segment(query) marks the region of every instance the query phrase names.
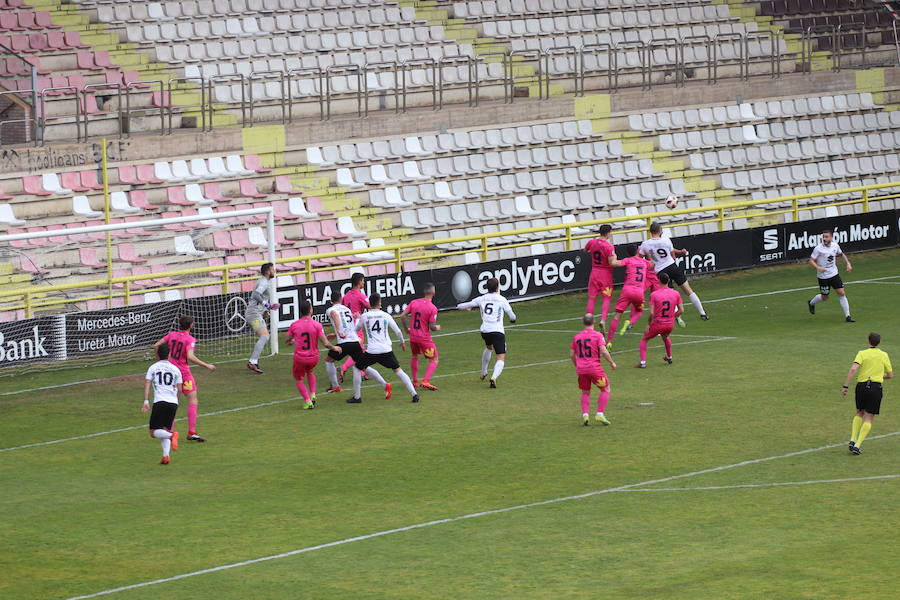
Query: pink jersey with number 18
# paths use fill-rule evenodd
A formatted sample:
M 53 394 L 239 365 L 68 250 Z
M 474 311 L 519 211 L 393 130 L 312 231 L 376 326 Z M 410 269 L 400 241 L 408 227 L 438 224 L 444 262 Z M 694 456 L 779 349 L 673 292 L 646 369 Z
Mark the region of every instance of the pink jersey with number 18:
M 196 340 L 191 334 L 186 331 L 174 331 L 167 334 L 164 338 L 164 342 L 168 344 L 170 349 L 169 361 L 179 369 L 183 374 L 190 373 L 190 367 L 188 361 L 188 350 L 193 350 L 196 344 Z

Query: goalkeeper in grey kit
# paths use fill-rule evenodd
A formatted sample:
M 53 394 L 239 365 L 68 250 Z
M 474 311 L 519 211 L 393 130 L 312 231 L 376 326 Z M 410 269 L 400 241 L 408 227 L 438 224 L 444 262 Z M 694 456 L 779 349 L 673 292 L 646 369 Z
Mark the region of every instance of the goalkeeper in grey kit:
M 251 293 L 245 316 L 246 323 L 256 334 L 258 338 L 247 364 L 248 369 L 261 375 L 263 371 L 259 366 L 259 358 L 264 348 L 269 341 L 270 336 L 264 316 L 265 310 L 278 310 L 281 304 L 268 302 L 270 281 L 275 275 L 274 265 L 266 262 L 260 269 L 261 275 Z

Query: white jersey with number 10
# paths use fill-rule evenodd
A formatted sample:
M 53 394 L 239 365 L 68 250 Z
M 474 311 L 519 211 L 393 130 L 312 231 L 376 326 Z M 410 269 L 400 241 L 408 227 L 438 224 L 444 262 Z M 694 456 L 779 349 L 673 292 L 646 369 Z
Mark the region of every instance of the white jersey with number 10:
M 153 402 L 166 402 L 174 404 L 178 404 L 178 390 L 183 381 L 181 372 L 177 367 L 167 360 L 162 360 L 151 365 L 146 374 L 145 379 L 151 382 L 153 390 Z
M 516 320 L 516 316 L 511 307 L 507 299 L 498 293 L 488 293 L 467 302 L 459 304 L 457 308 L 462 309 L 469 309 L 477 307 L 480 309 L 482 320 L 480 331 L 484 333 L 505 333 L 503 316 L 505 312 L 513 322 Z

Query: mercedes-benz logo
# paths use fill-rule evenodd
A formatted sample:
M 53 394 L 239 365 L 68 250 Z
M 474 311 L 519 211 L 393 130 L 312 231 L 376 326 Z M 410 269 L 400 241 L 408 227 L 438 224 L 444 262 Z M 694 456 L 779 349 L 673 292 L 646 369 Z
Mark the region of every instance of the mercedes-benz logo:
M 247 303 L 241 296 L 235 296 L 228 301 L 225 308 L 225 314 L 224 318 L 227 329 L 234 333 L 241 333 L 245 328 L 247 323 L 244 314 L 246 311 Z

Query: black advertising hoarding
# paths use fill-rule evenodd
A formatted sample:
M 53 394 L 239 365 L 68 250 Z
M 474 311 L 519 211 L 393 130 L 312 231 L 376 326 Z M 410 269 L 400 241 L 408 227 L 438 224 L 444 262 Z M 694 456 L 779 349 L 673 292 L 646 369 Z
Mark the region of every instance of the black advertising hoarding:
M 752 243 L 753 235 L 749 229 L 717 232 L 702 235 L 673 238 L 672 242 L 675 248 L 688 250 L 689 254 L 675 260 L 684 268 L 687 275 L 713 273 L 746 268 L 754 266 L 754 256 L 752 250 Z
M 66 345 L 68 358 L 73 359 L 139 350 L 146 350 L 174 327 L 180 314 L 181 301 L 172 301 L 69 314 L 65 316 Z
M 755 265 L 771 264 L 786 261 L 807 259 L 820 240 L 822 231 L 826 229 L 833 232 L 835 240 L 845 252 L 852 252 L 892 247 L 900 244 L 900 235 L 898 231 L 898 212 L 893 210 L 865 213 L 762 227 L 751 230 L 753 235 L 752 246 Z
M 64 321 L 62 316 L 52 316 L 0 323 L 0 368 L 15 367 L 38 363 L 66 360 Z

